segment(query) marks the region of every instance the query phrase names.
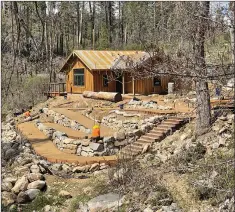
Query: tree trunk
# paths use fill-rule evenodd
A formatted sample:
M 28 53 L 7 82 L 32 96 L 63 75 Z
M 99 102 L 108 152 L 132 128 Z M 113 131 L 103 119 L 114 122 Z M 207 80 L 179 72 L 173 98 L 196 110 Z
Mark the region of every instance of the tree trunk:
M 231 63 L 234 64 L 235 56 L 235 49 L 234 51 L 235 47 L 234 49 L 235 41 L 235 2 L 230 2 L 230 6 L 232 15 L 230 15 L 234 18 L 231 21 L 230 33 L 231 47 L 232 52 L 232 56 L 231 60 L 232 59 Z
M 196 84 L 196 101 L 197 105 L 196 118 L 196 122 L 195 131 L 196 135 L 200 135 L 208 131 L 210 127 L 211 123 L 211 115 L 210 96 L 207 81 L 202 79 L 197 79 Z M 197 24 L 196 29 L 197 29 L 195 37 L 195 44 L 194 49 L 195 59 L 195 63 L 200 72 L 199 74 L 203 77 L 206 77 L 206 71 L 205 54 L 204 47 L 205 41 L 205 37 L 207 25 L 207 21 L 206 21 L 209 15 L 209 2 L 199 2 L 201 9 L 199 12 L 196 22 Z
M 80 28 L 80 7 L 79 2 L 76 2 L 76 6 L 77 16 L 77 47 L 79 47 L 79 42 L 80 30 L 79 32 Z
M 82 43 L 82 32 L 83 18 L 84 3 L 84 1 L 81 9 L 80 23 L 79 26 L 80 24 L 79 28 L 80 26 L 79 33 L 79 47 Z
M 208 87 L 208 83 L 205 81 L 201 80 L 196 82 L 196 95 L 197 99 L 196 104 L 197 102 L 196 119 L 196 134 L 199 135 L 203 134 L 203 133 L 207 132 L 211 124 L 211 115 L 210 96 Z

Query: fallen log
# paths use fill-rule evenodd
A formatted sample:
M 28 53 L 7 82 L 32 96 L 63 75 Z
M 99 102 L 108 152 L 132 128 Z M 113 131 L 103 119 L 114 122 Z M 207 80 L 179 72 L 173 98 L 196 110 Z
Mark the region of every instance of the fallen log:
M 122 101 L 122 95 L 120 93 L 108 92 L 96 92 L 88 91 L 84 91 L 83 94 L 84 97 L 88 98 L 97 99 L 106 100 L 114 102 L 117 102 Z

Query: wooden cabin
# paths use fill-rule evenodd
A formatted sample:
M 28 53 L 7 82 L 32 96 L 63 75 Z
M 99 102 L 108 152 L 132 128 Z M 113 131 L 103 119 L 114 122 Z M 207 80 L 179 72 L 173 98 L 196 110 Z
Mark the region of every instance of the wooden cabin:
M 121 57 L 128 56 L 138 58 L 148 53 L 140 51 L 106 51 L 84 50 L 74 50 L 70 55 L 63 66 L 60 71 L 61 72 L 66 74 L 66 89 L 67 93 L 83 93 L 84 91 L 105 92 L 118 92 L 124 94 L 131 93 L 147 95 L 154 93 L 166 93 L 169 80 L 168 76 L 162 77 L 151 78 L 147 79 L 135 80 L 129 74 L 124 71 L 122 75 L 117 78 L 114 78 L 113 67 Z M 110 78 L 115 79 L 117 80 L 110 80 Z

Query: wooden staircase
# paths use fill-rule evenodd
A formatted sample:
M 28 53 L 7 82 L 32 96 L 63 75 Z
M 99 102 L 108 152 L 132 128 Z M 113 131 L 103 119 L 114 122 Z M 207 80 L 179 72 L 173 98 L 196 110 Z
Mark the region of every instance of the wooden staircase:
M 166 136 L 170 135 L 175 131 L 181 127 L 187 122 L 188 122 L 188 119 L 175 117 L 171 117 L 169 118 L 164 120 L 150 131 L 144 135 L 134 142 L 128 145 L 121 149 L 118 156 L 121 159 L 128 159 L 141 153 L 143 149 L 146 144 L 151 146 L 154 142 L 159 142 L 165 138 Z

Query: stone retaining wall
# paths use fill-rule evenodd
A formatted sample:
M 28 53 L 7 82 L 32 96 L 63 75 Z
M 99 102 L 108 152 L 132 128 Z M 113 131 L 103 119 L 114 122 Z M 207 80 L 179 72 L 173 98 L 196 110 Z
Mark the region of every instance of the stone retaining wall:
M 144 134 L 150 130 L 156 125 L 162 121 L 164 117 L 165 116 L 155 116 L 141 120 L 141 116 L 140 114 L 128 113 L 124 111 L 117 110 L 114 110 L 110 111 L 108 116 L 103 117 L 102 122 L 101 120 L 102 125 L 103 125 L 118 131 L 121 129 L 125 129 L 125 131 L 130 131 L 131 134 L 138 129 L 142 130 L 142 134 Z M 91 110 L 87 110 L 83 112 L 83 115 L 93 120 L 94 120 L 94 118 L 90 116 Z M 127 118 L 124 120 L 119 119 L 120 116 Z M 100 122 L 99 120 L 95 120 L 96 122 Z
M 43 132 L 48 138 L 52 140 L 54 144 L 58 147 L 58 149 L 62 151 L 70 154 L 74 154 L 84 156 L 101 156 L 108 155 L 110 154 L 110 150 L 109 145 L 105 145 L 103 141 L 101 139 L 101 142 L 97 143 L 91 142 L 90 139 L 74 139 L 70 138 L 63 132 L 57 131 L 54 129 L 50 127 L 43 125 L 38 119 L 35 123 L 39 130 Z M 106 138 L 106 141 L 108 141 L 113 144 L 114 142 L 115 141 Z M 117 149 L 115 152 L 118 152 L 118 147 Z M 112 150 L 111 153 L 113 152 Z
M 91 133 L 91 129 L 89 129 L 85 127 L 76 121 L 74 120 L 72 120 L 67 117 L 52 110 L 50 110 L 47 108 L 43 108 L 43 112 L 47 115 L 53 117 L 54 124 L 55 123 L 57 123 L 65 127 L 69 127 L 75 130 L 81 131 L 88 134 Z
M 49 127 L 45 126 L 37 120 L 35 123 L 39 130 L 41 130 L 44 134 L 48 136 L 58 148 L 60 150 L 70 154 L 74 154 L 84 156 L 100 156 L 113 155 L 117 153 L 120 149 L 136 140 L 159 124 L 164 118 L 163 116 L 152 116 L 154 117 L 147 118 L 143 120 L 138 120 L 138 123 L 129 123 L 129 127 L 125 126 L 122 122 L 122 127 L 118 128 L 116 132 L 111 136 L 101 138 L 97 143 L 91 142 L 91 139 L 73 139 L 69 138 L 65 133 L 61 132 Z M 79 130 L 84 129 L 88 130 L 81 125 L 75 121 L 69 119 L 65 116 L 48 109 L 44 107 L 43 112 L 48 115 L 54 117 L 54 122 L 73 129 Z M 114 129 L 114 126 L 120 126 L 118 118 L 111 118 L 112 116 L 117 115 L 122 115 L 125 117 L 129 117 L 140 116 L 137 114 L 129 114 L 122 111 L 115 110 L 110 112 L 110 115 L 102 119 L 102 124 Z M 89 113 L 85 113 L 89 119 Z

